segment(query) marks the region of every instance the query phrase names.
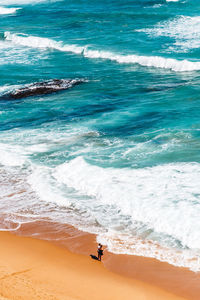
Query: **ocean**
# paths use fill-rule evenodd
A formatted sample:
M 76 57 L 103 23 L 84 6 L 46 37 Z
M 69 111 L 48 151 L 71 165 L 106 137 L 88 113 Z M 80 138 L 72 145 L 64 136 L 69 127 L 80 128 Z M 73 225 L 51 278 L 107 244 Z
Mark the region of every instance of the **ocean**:
M 164 0 L 107 0 L 103 1 L 75 0 L 52 1 L 26 0 L 0 0 L 0 201 L 0 230 L 17 230 L 22 224 L 40 220 L 72 225 L 81 230 L 97 234 L 97 241 L 104 243 L 111 252 L 150 257 L 178 266 L 183 266 L 195 271 L 200 270 L 200 125 L 200 3 L 195 0 L 168 1 Z M 80 79 L 84 82 L 67 90 L 56 93 L 9 100 L 6 96 L 13 91 L 33 83 L 52 79 Z

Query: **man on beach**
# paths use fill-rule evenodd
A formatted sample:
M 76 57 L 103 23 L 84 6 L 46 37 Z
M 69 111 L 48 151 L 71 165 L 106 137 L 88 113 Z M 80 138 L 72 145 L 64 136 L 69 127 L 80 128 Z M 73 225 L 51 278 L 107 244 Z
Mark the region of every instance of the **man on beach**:
M 98 253 L 98 260 L 101 261 L 101 256 L 103 255 L 103 251 L 102 246 L 99 242 L 97 251 Z

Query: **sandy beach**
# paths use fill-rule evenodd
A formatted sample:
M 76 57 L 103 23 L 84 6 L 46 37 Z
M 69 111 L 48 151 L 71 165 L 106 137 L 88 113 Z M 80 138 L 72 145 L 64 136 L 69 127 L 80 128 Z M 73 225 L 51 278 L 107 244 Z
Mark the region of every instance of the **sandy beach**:
M 180 295 L 180 290 L 176 289 L 177 279 L 174 287 L 170 287 L 168 278 L 170 273 L 175 279 L 171 266 L 168 266 L 168 271 L 164 268 L 162 273 L 163 264 L 148 263 L 148 272 L 144 270 L 147 266 L 145 259 L 136 257 L 135 264 L 135 271 L 137 274 L 129 274 L 132 265 L 130 259 L 128 265 L 126 256 L 113 255 L 106 252 L 102 263 L 91 259 L 89 253 L 95 254 L 96 246 L 93 236 L 86 234 L 76 234 L 73 238 L 68 236 L 68 245 L 71 243 L 73 250 L 78 253 L 73 253 L 65 247 L 59 246 L 54 243 L 29 237 L 18 236 L 8 232 L 1 232 L 0 237 L 1 241 L 0 254 L 0 293 L 1 299 L 89 299 L 136 299 L 140 300 L 191 299 L 196 299 L 195 294 L 185 297 Z M 26 225 L 20 233 L 24 235 L 27 233 L 27 229 L 31 230 L 31 226 Z M 160 287 L 164 274 L 166 283 L 165 289 Z M 158 275 L 156 279 L 150 272 L 156 273 L 156 267 Z M 46 233 L 50 231 L 50 227 L 46 226 Z M 169 292 L 169 289 L 174 289 L 174 292 Z M 62 240 L 67 240 L 66 235 Z M 160 283 L 158 279 L 160 275 L 161 277 Z M 126 267 L 121 269 L 122 264 Z M 83 246 L 88 244 L 88 248 Z M 80 254 L 81 249 L 84 254 Z M 158 280 L 158 285 L 154 282 Z M 186 279 L 183 275 L 182 280 Z M 43 239 L 45 234 L 43 231 Z

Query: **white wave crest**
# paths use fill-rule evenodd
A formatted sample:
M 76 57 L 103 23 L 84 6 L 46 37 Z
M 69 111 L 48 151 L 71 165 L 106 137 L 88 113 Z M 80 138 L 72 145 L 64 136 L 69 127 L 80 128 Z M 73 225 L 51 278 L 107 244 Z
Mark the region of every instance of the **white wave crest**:
M 17 5 L 22 4 L 20 5 L 25 4 L 34 4 L 42 2 L 47 2 L 45 1 L 51 2 L 49 1 L 53 2 L 57 1 L 55 0 L 0 0 L 0 5 Z M 63 0 L 56 0 L 58 1 L 62 1 Z
M 74 45 L 63 45 L 62 42 L 57 42 L 53 40 L 46 38 L 42 38 L 33 36 L 29 36 L 24 34 L 13 34 L 9 32 L 5 32 L 4 35 L 5 39 L 14 43 L 14 44 L 31 47 L 36 48 L 52 48 L 61 51 L 72 52 L 77 54 L 81 54 L 83 52 L 84 48 L 85 47 L 82 47 Z
M 159 68 L 170 69 L 174 71 L 180 72 L 200 70 L 200 62 L 198 61 L 179 60 L 157 56 L 151 56 L 129 55 L 125 55 L 117 54 L 110 52 L 95 50 L 91 50 L 86 46 L 68 45 L 46 38 L 42 38 L 33 36 L 29 36 L 20 34 L 13 34 L 9 32 L 5 32 L 4 35 L 6 40 L 14 43 L 15 44 L 29 47 L 40 48 L 52 48 L 61 51 L 70 52 L 83 55 L 85 57 L 95 59 L 105 59 L 117 62 L 121 64 L 138 64 L 142 66 Z
M 5 15 L 3 14 L 7 15 L 5 14 L 10 14 L 17 13 L 15 12 L 21 8 L 12 8 L 0 7 L 0 15 Z

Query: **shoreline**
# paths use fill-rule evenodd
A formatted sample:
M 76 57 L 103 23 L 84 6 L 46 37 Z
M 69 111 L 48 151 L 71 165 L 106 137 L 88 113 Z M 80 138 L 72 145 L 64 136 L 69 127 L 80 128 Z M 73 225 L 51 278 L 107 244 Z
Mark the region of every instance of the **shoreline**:
M 130 278 L 114 273 L 106 269 L 103 264 L 84 255 L 73 253 L 68 250 L 49 242 L 28 237 L 14 235 L 9 232 L 0 232 L 1 245 L 0 252 L 0 299 L 10 300 L 13 299 L 40 299 L 45 300 L 50 299 L 65 300 L 81 300 L 91 299 L 98 300 L 102 299 L 109 300 L 115 299 L 118 300 L 122 299 L 155 300 L 182 300 L 186 298 L 176 296 L 155 286 Z
M 185 299 L 198 300 L 200 292 L 200 273 L 195 273 L 187 269 L 173 266 L 167 263 L 156 260 L 157 259 L 128 255 L 111 253 L 106 250 L 105 249 L 102 264 L 106 269 L 114 274 L 121 276 L 126 280 L 134 280 L 139 281 L 139 283 L 151 286 L 155 288 L 171 294 L 175 297 L 182 297 Z M 96 255 L 96 246 L 97 248 L 96 236 L 79 230 L 70 225 L 40 221 L 42 222 L 31 222 L 33 223 L 22 224 L 19 230 L 11 232 L 16 235 L 21 236 L 27 236 L 41 240 L 48 240 L 52 244 L 72 253 L 76 255 L 84 255 L 84 257 L 88 259 L 89 255 L 92 254 Z

